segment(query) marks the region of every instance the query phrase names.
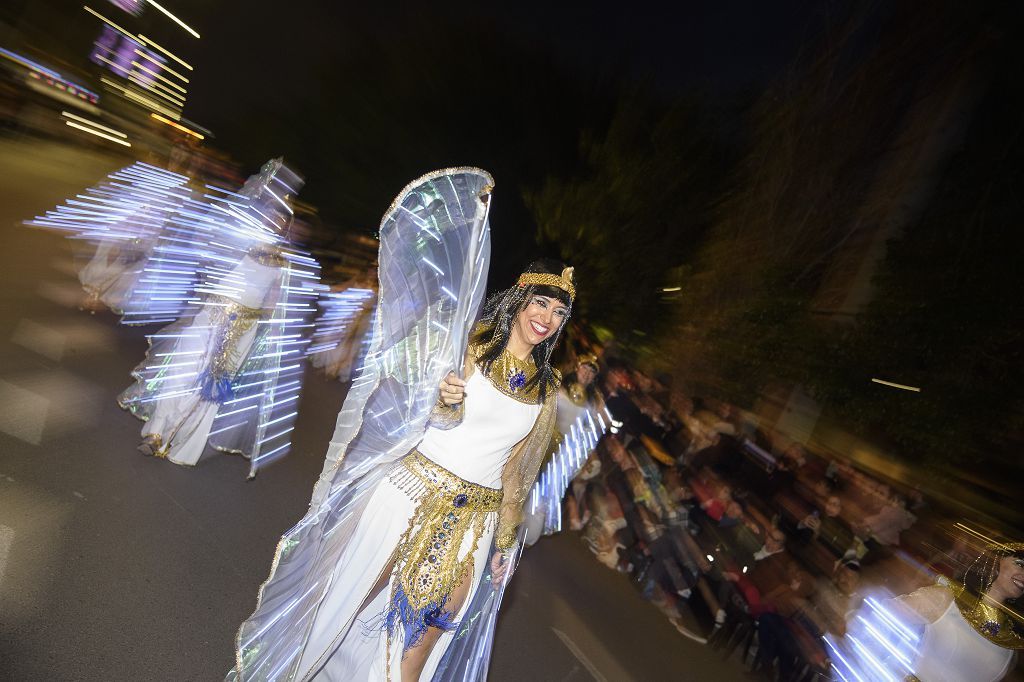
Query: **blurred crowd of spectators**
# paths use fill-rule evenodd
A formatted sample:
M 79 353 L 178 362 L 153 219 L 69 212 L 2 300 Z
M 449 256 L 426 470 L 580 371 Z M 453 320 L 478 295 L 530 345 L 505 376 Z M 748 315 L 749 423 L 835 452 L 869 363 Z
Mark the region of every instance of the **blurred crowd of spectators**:
M 847 615 L 857 608 L 867 583 L 902 589 L 909 583 L 899 566 L 929 564 L 939 573 L 948 552 L 929 557 L 929 548 L 942 547 L 944 539 L 934 537 L 936 525 L 918 521 L 930 513 L 920 492 L 912 486 L 879 478 L 838 455 L 815 452 L 758 423 L 758 419 L 721 402 L 682 395 L 670 389 L 668 378 L 655 379 L 619 361 L 604 362 L 598 384 L 612 426 L 571 484 L 564 501 L 567 529 L 580 532 L 584 543 L 601 563 L 628 576 L 639 591 L 665 613 L 683 636 L 720 648 L 727 657 L 738 652 L 751 671 L 782 680 L 828 678 L 829 666 L 822 634 L 844 635 Z

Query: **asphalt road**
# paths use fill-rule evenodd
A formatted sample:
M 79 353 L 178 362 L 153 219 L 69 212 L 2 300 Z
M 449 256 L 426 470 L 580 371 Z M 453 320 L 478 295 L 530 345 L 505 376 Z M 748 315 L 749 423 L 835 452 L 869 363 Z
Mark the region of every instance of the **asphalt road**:
M 140 424 L 114 403 L 145 350 L 144 330 L 119 327 L 111 314 L 86 314 L 76 309 L 80 294 L 67 241 L 51 233 L 21 226 L 20 221 L 47 209 L 131 160 L 34 140 L 0 141 L 0 496 L 0 680 L 219 680 L 232 665 L 234 631 L 254 606 L 257 587 L 266 577 L 278 536 L 304 514 L 344 392 L 344 386 L 308 372 L 291 455 L 246 481 L 247 465 L 241 458 L 209 452 L 194 469 L 137 454 Z M 571 532 L 541 541 L 526 553 L 499 621 L 490 678 L 493 682 L 530 681 L 729 680 L 740 678 L 740 669 L 683 637 L 619 575 L 598 564 Z

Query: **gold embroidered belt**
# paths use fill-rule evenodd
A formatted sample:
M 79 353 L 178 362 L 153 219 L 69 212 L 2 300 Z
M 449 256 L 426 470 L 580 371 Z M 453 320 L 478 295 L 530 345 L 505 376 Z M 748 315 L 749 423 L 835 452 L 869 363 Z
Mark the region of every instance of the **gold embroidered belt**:
M 264 314 L 263 309 L 246 307 L 231 299 L 220 295 L 209 295 L 205 301 L 214 305 L 211 314 L 211 322 L 217 329 L 218 336 L 210 363 L 212 372 L 217 375 L 223 375 L 237 370 L 240 360 L 236 346 L 240 338 L 253 327 Z
M 487 514 L 498 511 L 502 500 L 502 491 L 463 480 L 414 449 L 396 464 L 388 473 L 389 480 L 418 504 L 398 544 L 395 567 L 396 578 L 386 617 L 388 630 L 393 632 L 400 621 L 405 628 L 405 650 L 416 645 L 430 626 L 448 630 L 455 627 L 454 615 L 445 609 L 452 592 L 472 570 L 474 553 L 484 532 Z M 467 555 L 461 561 L 458 555 L 468 534 L 472 538 Z

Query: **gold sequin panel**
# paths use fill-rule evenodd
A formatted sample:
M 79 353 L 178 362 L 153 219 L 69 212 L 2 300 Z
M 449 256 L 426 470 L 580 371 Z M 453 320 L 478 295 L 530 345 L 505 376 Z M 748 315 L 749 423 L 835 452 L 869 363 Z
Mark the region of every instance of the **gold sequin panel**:
M 414 449 L 392 469 L 388 476 L 391 482 L 418 503 L 407 529 L 399 541 L 396 568 L 399 585 L 413 609 L 421 609 L 433 604 L 442 604 L 472 567 L 473 556 L 484 531 L 487 514 L 498 511 L 502 500 L 502 491 L 462 480 Z M 471 538 L 470 551 L 460 562 L 458 554 L 468 533 Z
M 211 322 L 218 330 L 218 335 L 210 362 L 210 370 L 216 376 L 224 376 L 237 371 L 242 358 L 236 343 L 263 317 L 263 310 L 259 308 L 249 308 L 225 297 L 214 295 L 207 298 L 207 302 L 214 304 L 211 314 Z

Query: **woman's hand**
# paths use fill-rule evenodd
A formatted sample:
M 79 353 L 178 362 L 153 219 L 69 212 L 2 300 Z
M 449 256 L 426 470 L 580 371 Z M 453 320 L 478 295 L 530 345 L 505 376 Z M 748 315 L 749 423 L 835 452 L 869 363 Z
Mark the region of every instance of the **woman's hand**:
M 441 382 L 439 386 L 439 400 L 445 405 L 450 407 L 461 403 L 464 399 L 466 394 L 465 389 L 466 382 L 458 377 L 454 372 L 450 372 Z
M 490 566 L 491 570 L 491 584 L 494 589 L 498 589 L 500 586 L 508 569 L 509 562 L 503 551 L 497 551 L 492 557 Z

